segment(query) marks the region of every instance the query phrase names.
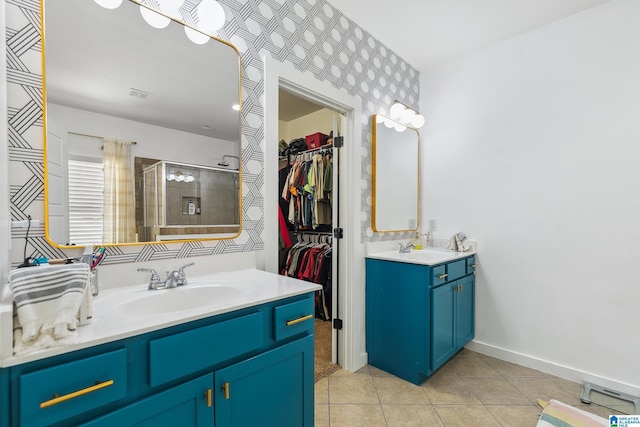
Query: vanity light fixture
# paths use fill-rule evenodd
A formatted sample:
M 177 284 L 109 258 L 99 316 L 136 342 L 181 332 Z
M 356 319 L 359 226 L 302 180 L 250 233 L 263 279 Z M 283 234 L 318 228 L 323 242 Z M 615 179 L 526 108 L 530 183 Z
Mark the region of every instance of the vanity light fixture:
M 398 121 L 395 120 L 380 114 L 379 114 L 377 115 L 376 116 L 376 122 L 384 124 L 385 127 L 389 128 L 393 128 L 398 132 L 404 132 L 407 128 L 408 127 Z
M 194 29 L 185 24 L 185 35 L 194 43 L 199 44 L 204 44 L 210 39 L 212 35 L 224 26 L 226 18 L 224 9 L 218 1 L 214 0 L 201 0 L 198 4 L 191 12 L 198 28 Z M 155 28 L 161 29 L 167 27 L 171 21 L 171 17 L 184 23 L 179 9 L 183 7 L 185 0 L 154 0 L 160 10 L 155 10 L 142 4 L 140 0 L 133 0 L 141 6 L 140 7 L 141 15 L 148 24 Z M 123 0 L 93 0 L 102 7 L 109 9 L 114 9 L 120 6 Z
M 417 129 L 421 128 L 425 124 L 425 120 L 424 116 L 419 113 L 415 110 L 396 100 L 390 109 L 390 115 L 392 119 L 397 120 L 403 124 L 411 127 Z
M 169 181 L 184 182 L 193 182 L 195 178 L 191 175 L 186 175 L 181 172 L 172 173 L 174 172 L 172 172 L 167 175 L 166 179 Z

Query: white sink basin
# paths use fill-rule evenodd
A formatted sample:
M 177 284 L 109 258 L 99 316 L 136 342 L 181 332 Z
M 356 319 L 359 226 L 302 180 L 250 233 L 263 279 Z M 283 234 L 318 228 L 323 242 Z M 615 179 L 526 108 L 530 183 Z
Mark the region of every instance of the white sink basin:
M 118 305 L 116 310 L 121 314 L 130 315 L 149 315 L 175 312 L 205 307 L 219 305 L 224 303 L 228 303 L 229 299 L 240 296 L 243 292 L 236 287 L 221 285 L 215 285 L 195 287 L 187 285 L 185 286 L 168 289 L 148 291 L 142 296 Z

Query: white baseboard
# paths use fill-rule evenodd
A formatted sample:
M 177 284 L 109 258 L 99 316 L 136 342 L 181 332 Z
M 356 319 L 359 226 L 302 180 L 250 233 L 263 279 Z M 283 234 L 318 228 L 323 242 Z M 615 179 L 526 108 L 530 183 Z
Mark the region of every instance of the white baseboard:
M 621 382 L 580 370 L 520 353 L 509 350 L 492 345 L 480 342 L 474 340 L 465 346 L 467 349 L 519 365 L 538 370 L 542 372 L 579 383 L 586 381 L 635 396 L 640 396 L 640 387 Z

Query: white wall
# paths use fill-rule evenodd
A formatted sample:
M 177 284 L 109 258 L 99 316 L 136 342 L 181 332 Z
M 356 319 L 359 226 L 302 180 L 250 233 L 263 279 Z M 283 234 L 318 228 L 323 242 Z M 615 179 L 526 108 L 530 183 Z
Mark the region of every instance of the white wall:
M 216 166 L 224 154 L 239 156 L 240 143 L 211 138 L 167 128 L 142 123 L 115 117 L 67 107 L 50 103 L 47 107 L 49 117 L 55 121 L 68 131 L 122 140 L 136 141 L 137 145 L 132 150 L 133 156 L 153 158 L 202 165 Z M 86 142 L 86 138 L 69 138 L 69 153 L 97 157 L 102 157 L 100 140 L 96 140 L 94 144 L 87 145 L 86 149 L 73 144 L 79 141 Z
M 281 120 L 279 122 L 279 138 L 285 140 L 288 144 L 292 139 L 303 138 L 309 135 L 319 132 L 328 135 L 331 131 L 333 127 L 333 119 L 336 113 L 330 109 L 324 108 L 288 122 Z
M 640 121 L 640 1 L 616 0 L 488 48 L 450 66 L 421 75 L 421 108 L 428 121 L 422 132 L 424 176 L 423 218 L 437 218 L 439 235 L 462 231 L 478 241 L 479 259 L 476 301 L 476 343 L 486 351 L 543 368 L 576 380 L 591 379 L 640 396 L 640 343 L 638 339 L 640 292 Z

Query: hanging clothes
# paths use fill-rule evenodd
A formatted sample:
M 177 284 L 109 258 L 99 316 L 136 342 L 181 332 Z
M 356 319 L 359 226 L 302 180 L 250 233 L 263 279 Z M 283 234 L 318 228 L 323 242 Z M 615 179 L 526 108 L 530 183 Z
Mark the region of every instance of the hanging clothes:
M 282 270 L 280 274 L 319 284 L 323 287 L 321 290 L 316 292 L 315 301 L 315 309 L 316 317 L 325 320 L 331 320 L 332 258 L 332 249 L 329 243 L 330 236 L 321 236 L 325 238 L 325 242 L 320 242 L 300 241 L 294 245 L 289 249 L 285 266 Z M 303 238 L 311 239 L 311 237 L 302 234 Z M 317 234 L 313 237 L 318 238 Z
M 286 216 L 293 229 L 297 231 L 301 229 L 314 230 L 322 225 L 330 226 L 332 222 L 332 208 L 330 194 L 332 187 L 332 160 L 331 149 L 321 150 L 314 153 L 302 153 L 295 156 L 281 193 L 281 198 L 288 202 L 289 209 Z M 329 181 L 327 186 L 327 176 Z

